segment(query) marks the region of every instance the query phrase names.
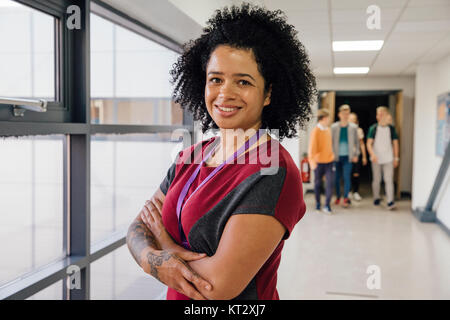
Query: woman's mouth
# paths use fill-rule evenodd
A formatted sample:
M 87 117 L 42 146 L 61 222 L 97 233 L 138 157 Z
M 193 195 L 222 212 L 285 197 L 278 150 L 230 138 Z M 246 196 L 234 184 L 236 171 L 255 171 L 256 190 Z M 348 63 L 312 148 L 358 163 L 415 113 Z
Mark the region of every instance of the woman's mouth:
M 242 107 L 226 105 L 215 105 L 215 107 L 221 116 L 231 116 L 237 113 Z

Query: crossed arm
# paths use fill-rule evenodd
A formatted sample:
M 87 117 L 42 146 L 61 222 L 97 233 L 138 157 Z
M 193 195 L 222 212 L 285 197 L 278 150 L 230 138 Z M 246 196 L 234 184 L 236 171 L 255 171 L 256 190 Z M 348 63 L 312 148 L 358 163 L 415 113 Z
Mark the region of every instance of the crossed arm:
M 164 196 L 159 189 L 148 202 L 130 227 L 127 237 L 127 243 L 130 250 L 137 262 L 145 271 L 170 287 L 194 299 L 232 299 L 241 293 L 275 249 L 281 240 L 285 232 L 285 227 L 277 220 L 271 216 L 259 214 L 243 214 L 233 215 L 228 221 L 225 227 L 216 252 L 213 256 L 209 257 L 186 250 L 176 244 L 164 228 L 161 217 Z M 210 289 L 206 288 L 209 283 L 211 285 Z M 186 283 L 182 282 L 182 278 L 186 279 Z

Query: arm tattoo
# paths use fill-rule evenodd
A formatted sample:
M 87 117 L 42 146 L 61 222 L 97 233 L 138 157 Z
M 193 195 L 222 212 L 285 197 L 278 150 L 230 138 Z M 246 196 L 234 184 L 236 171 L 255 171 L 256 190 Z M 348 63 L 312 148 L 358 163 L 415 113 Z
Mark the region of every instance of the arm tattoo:
M 150 269 L 150 274 L 158 280 L 161 281 L 158 275 L 158 272 L 157 267 L 162 266 L 163 262 L 168 260 L 174 256 L 166 251 L 162 251 L 160 254 L 156 254 L 152 252 L 147 253 L 147 257 L 151 270 Z
M 127 236 L 127 243 L 130 251 L 133 257 L 138 264 L 142 266 L 141 256 L 142 250 L 150 246 L 155 249 L 159 249 L 159 245 L 158 245 L 157 241 L 151 232 L 144 223 L 139 221 L 135 221 L 129 228 Z
M 190 267 L 186 262 L 175 254 L 170 253 L 164 250 L 159 254 L 156 254 L 152 252 L 147 253 L 147 257 L 148 263 L 150 266 L 150 274 L 158 280 L 162 282 L 159 277 L 158 272 L 158 267 L 159 267 L 166 261 L 167 261 L 172 258 L 177 260 L 187 267 L 195 278 L 199 278 L 200 276 L 197 272 Z

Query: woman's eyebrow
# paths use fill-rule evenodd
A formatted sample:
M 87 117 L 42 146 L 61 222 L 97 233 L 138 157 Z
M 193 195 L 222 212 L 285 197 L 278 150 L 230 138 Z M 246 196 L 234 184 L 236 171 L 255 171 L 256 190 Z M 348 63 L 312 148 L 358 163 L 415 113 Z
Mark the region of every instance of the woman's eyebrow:
M 250 74 L 242 73 L 235 73 L 237 74 L 233 74 L 233 76 L 245 77 L 249 77 L 250 78 L 254 81 L 256 81 Z
M 233 76 L 244 77 L 248 77 L 252 79 L 253 81 L 257 81 L 249 74 L 245 73 L 237 73 L 233 74 Z M 209 74 L 207 75 L 222 75 L 225 73 L 216 71 L 211 71 L 207 73 Z

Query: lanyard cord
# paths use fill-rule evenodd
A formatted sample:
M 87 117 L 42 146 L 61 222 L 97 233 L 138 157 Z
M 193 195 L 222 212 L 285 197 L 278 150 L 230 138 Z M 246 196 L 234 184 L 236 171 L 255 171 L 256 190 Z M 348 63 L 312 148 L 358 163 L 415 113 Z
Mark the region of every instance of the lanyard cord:
M 212 154 L 216 149 L 220 142 L 218 139 L 219 142 L 215 146 L 200 163 L 195 170 L 184 186 L 178 198 L 176 211 L 177 213 L 178 225 L 181 239 L 183 247 L 189 250 L 189 246 L 181 224 L 181 213 L 183 205 L 183 202 L 191 185 L 197 176 L 203 164 Z M 218 172 L 223 168 L 225 164 L 232 162 L 235 158 L 239 157 L 242 153 L 248 150 L 250 146 L 251 146 L 258 141 L 260 135 L 260 131 L 258 129 L 257 132 L 246 141 L 244 145 L 239 148 L 236 152 L 223 163 L 221 164 L 212 171 L 191 194 L 188 198 L 184 204 L 185 205 L 192 196 L 208 181 Z

